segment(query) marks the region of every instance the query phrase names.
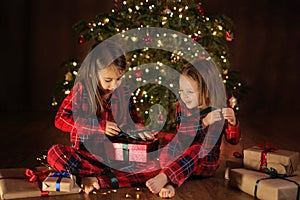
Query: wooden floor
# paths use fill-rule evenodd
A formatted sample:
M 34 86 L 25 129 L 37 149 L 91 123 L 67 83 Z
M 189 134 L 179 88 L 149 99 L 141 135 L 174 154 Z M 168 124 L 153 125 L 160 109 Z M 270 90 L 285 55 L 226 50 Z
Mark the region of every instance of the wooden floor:
M 272 144 L 283 149 L 291 150 L 300 152 L 300 129 L 299 117 L 290 117 L 284 121 L 277 116 L 259 117 L 252 118 L 240 116 L 243 136 L 241 143 L 235 146 L 229 145 L 223 142 L 222 146 L 221 165 L 218 171 L 213 177 L 204 179 L 191 178 L 179 188 L 176 190 L 176 194 L 173 200 L 191 200 L 195 199 L 210 200 L 228 199 L 233 200 L 252 200 L 253 197 L 229 186 L 227 181 L 224 178 L 225 160 L 232 158 L 232 153 L 236 151 L 241 152 L 243 148 L 249 147 L 256 144 L 262 144 L 268 141 Z M 0 168 L 6 168 L 33 167 L 39 164 L 36 158 L 42 155 L 45 150 L 53 144 L 58 143 L 69 144 L 68 139 L 68 134 L 63 133 L 56 129 L 53 124 L 53 119 L 54 113 L 45 113 L 1 113 L 0 118 L 1 131 L 0 150 Z M 45 199 L 70 200 L 85 199 L 89 200 L 104 199 L 146 199 L 148 200 L 161 198 L 151 193 L 145 188 L 125 188 L 116 190 L 101 190 L 95 194 L 86 195 L 82 194 L 36 198 L 30 199 Z

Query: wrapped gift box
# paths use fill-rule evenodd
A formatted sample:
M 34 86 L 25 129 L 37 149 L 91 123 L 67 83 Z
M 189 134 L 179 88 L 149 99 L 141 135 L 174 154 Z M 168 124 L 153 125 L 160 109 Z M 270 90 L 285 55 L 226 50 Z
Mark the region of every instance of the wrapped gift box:
M 293 175 L 297 175 L 300 176 L 300 161 L 297 167 L 297 169 L 293 174 Z
M 111 142 L 105 142 L 106 150 L 109 159 L 115 161 L 137 162 L 147 162 L 151 160 L 156 159 L 157 155 L 155 152 L 158 148 L 159 141 L 157 139 L 153 140 L 145 141 L 132 139 L 124 138 L 120 138 L 116 139 L 111 139 Z
M 25 173 L 26 169 L 24 168 L 10 168 L 8 169 L 0 169 L 0 195 L 1 199 L 11 199 L 28 198 L 32 197 L 49 196 L 59 195 L 74 194 L 79 192 L 47 192 L 41 191 L 41 182 L 37 181 L 31 182 L 28 181 L 28 177 L 26 177 Z
M 257 184 L 256 198 L 266 200 L 297 200 L 298 185 L 296 183 L 300 184 L 300 176 L 294 176 L 285 178 L 294 181 L 293 182 L 279 178 L 273 178 L 261 180 L 259 179 L 267 178 L 271 177 L 265 173 L 247 169 L 243 168 L 230 169 L 230 180 L 229 182 L 231 186 L 239 188 L 240 190 L 253 196 L 255 195 L 254 191 Z M 257 185 L 258 180 L 260 180 L 258 183 Z
M 267 167 L 276 169 L 280 174 L 284 174 L 289 175 L 293 174 L 296 170 L 299 162 L 299 152 L 297 152 L 285 150 L 278 149 L 271 152 L 266 152 L 266 157 Z M 255 146 L 250 148 L 244 149 L 244 157 L 243 164 L 244 168 L 255 170 L 260 170 L 261 164 L 261 155 L 263 151 L 263 149 Z
M 228 180 L 230 179 L 230 170 L 235 168 L 239 168 L 243 167 L 243 159 L 241 158 L 231 158 L 233 159 L 226 160 L 225 163 L 225 171 L 224 178 Z
M 80 188 L 76 183 L 76 177 L 66 172 L 51 172 L 42 183 L 42 190 L 45 191 L 54 191 L 69 192 L 73 192 L 78 193 L 82 190 Z

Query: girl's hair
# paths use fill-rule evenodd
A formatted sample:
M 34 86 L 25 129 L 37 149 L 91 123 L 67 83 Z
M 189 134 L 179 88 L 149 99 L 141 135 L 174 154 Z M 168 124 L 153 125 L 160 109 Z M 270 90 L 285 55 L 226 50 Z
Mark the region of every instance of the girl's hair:
M 199 94 L 198 99 L 199 103 L 199 107 L 200 109 L 204 109 L 210 106 L 211 106 L 210 94 L 207 86 L 202 76 L 198 70 L 190 63 L 187 63 L 181 67 L 181 74 L 190 78 L 197 82 L 197 85 Z M 200 62 L 202 61 L 197 61 Z
M 92 113 L 96 113 L 98 114 L 102 113 L 104 109 L 100 91 L 99 86 L 99 71 L 104 69 L 108 67 L 115 67 L 121 72 L 126 72 L 126 59 L 125 54 L 121 48 L 117 44 L 113 42 L 108 42 L 106 41 L 93 46 L 92 50 L 82 64 L 79 71 L 78 80 L 83 82 L 86 90 L 88 103 L 88 107 Z

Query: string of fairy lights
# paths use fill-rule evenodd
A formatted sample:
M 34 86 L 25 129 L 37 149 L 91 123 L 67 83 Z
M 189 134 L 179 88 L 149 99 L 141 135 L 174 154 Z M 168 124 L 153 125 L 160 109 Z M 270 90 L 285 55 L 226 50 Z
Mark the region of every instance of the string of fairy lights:
M 229 52 L 228 43 L 234 40 L 231 20 L 224 16 L 207 16 L 201 3 L 196 3 L 186 0 L 166 0 L 162 1 L 156 0 L 139 0 L 141 1 L 129 0 L 124 1 L 114 0 L 114 7 L 111 12 L 97 15 L 91 22 L 81 21 L 74 25 L 74 29 L 79 35 L 78 43 L 83 44 L 90 40 L 94 40 L 97 44 L 116 34 L 123 33 L 133 28 L 154 27 L 160 27 L 175 30 L 186 35 L 203 46 L 210 56 L 201 59 L 213 59 L 219 70 L 226 88 L 228 105 L 236 111 L 239 111 L 239 100 L 244 92 L 246 87 L 238 78 L 236 72 L 230 69 Z M 132 52 L 128 53 L 127 66 L 132 73 L 125 78 L 131 79 L 135 79 L 136 83 L 141 85 L 147 82 L 147 74 L 150 74 L 149 69 L 141 70 L 138 66 L 144 63 L 157 63 L 157 70 L 161 70 L 161 64 L 173 65 L 175 69 L 184 61 L 182 58 L 184 52 L 173 51 L 173 52 L 155 52 L 151 49 L 146 48 L 136 52 Z M 81 62 L 75 59 L 71 59 L 63 63 L 66 71 L 64 80 L 58 84 L 59 91 L 65 95 L 69 94 L 77 75 Z M 132 94 L 134 102 L 140 105 L 145 103 L 152 104 L 160 103 L 165 104 L 168 103 L 148 92 L 145 87 L 137 90 Z M 154 37 L 146 36 L 142 38 L 136 37 L 127 38 L 133 41 L 143 40 L 145 44 L 156 42 L 158 48 L 165 44 L 160 40 Z M 164 77 L 157 77 L 156 84 L 161 85 L 164 80 Z M 52 106 L 57 106 L 59 103 L 56 97 L 52 98 Z M 145 115 L 149 114 L 150 110 L 143 110 Z M 199 59 L 204 55 L 198 54 Z M 175 83 L 171 86 L 169 87 L 176 87 Z M 141 106 L 136 109 L 142 110 Z M 158 87 L 153 85 L 150 87 Z

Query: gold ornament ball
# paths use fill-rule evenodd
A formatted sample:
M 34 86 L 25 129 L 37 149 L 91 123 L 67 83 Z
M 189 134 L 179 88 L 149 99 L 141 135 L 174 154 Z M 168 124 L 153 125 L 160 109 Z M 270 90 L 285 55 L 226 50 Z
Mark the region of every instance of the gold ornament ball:
M 231 108 L 235 108 L 233 107 L 237 106 L 237 100 L 233 95 L 229 100 L 229 104 Z
M 72 81 L 73 79 L 72 73 L 70 71 L 66 73 L 65 76 L 65 80 L 68 81 Z

